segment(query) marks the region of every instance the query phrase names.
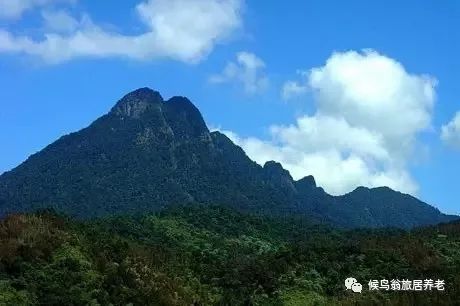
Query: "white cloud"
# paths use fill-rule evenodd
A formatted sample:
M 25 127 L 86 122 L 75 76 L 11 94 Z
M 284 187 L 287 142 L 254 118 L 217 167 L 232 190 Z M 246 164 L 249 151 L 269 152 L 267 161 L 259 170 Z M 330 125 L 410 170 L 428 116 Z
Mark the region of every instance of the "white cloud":
M 308 89 L 307 85 L 302 85 L 295 81 L 288 81 L 284 83 L 282 90 L 282 97 L 284 100 L 288 100 L 294 97 L 303 95 L 303 94 L 307 93 Z
M 343 53 L 335 53 L 329 58 L 325 66 L 310 70 L 309 82 L 316 95 L 319 111 L 334 116 L 342 116 L 351 124 L 378 131 L 384 135 L 388 141 L 397 140 L 396 146 L 400 146 L 401 138 L 411 141 L 416 132 L 426 128 L 430 123 L 432 109 L 434 105 L 436 80 L 427 76 L 414 75 L 407 73 L 402 65 L 393 59 L 383 56 L 372 50 L 367 50 L 362 53 L 352 51 Z
M 352 51 L 341 53 L 335 53 L 329 58 L 324 66 L 312 69 L 307 75 L 308 90 L 312 90 L 316 106 L 316 112 L 310 116 L 306 115 L 299 117 L 295 123 L 290 125 L 275 125 L 269 128 L 271 139 L 267 141 L 255 138 L 242 138 L 230 132 L 224 132 L 246 151 L 249 157 L 262 164 L 269 160 L 275 160 L 281 162 L 297 180 L 312 173 L 320 185 L 332 194 L 337 195 L 348 192 L 361 185 L 370 187 L 387 186 L 405 192 L 413 194 L 417 193 L 417 185 L 407 169 L 419 133 L 431 127 L 431 117 L 435 99 L 436 80 L 427 76 L 410 74 L 395 60 L 371 50 L 361 52 Z
M 448 123 L 442 126 L 441 134 L 441 138 L 443 142 L 450 146 L 454 148 L 460 149 L 460 112 L 457 112 L 452 120 Z
M 264 74 L 265 63 L 258 57 L 255 54 L 247 52 L 239 52 L 236 57 L 236 62 L 229 62 L 220 74 L 212 76 L 209 80 L 212 84 L 213 83 L 237 82 L 242 84 L 246 92 L 252 94 L 264 91 L 268 86 L 268 77 Z
M 283 99 L 283 100 L 287 100 L 291 99 L 295 97 L 302 96 L 308 92 L 309 86 L 308 86 L 306 78 L 308 77 L 308 73 L 309 72 L 300 70 L 296 72 L 301 76 L 302 80 L 301 81 L 297 81 L 289 80 L 284 83 L 282 87 L 281 95 Z
M 36 7 L 41 7 L 53 4 L 66 3 L 73 3 L 77 0 L 0 0 L 0 19 L 16 19 L 20 18 L 25 11 L 30 10 Z
M 42 12 L 42 17 L 44 22 L 45 28 L 51 31 L 62 33 L 70 33 L 76 31 L 79 26 L 81 26 L 81 22 L 77 20 L 67 12 L 62 10 L 56 11 L 50 10 L 46 10 Z
M 144 33 L 137 35 L 126 35 L 105 30 L 92 21 L 88 16 L 84 16 L 85 22 L 72 23 L 71 16 L 44 15 L 47 25 L 54 27 L 54 31 L 44 33 L 44 39 L 36 40 L 26 36 L 18 36 L 6 30 L 0 30 L 0 52 L 9 53 L 18 53 L 37 56 L 50 63 L 58 63 L 78 57 L 103 57 L 116 56 L 144 60 L 160 58 L 169 58 L 186 62 L 194 62 L 198 61 L 207 55 L 217 43 L 221 42 L 242 25 L 241 15 L 243 0 L 148 0 L 136 5 L 136 12 L 140 20 L 147 29 Z

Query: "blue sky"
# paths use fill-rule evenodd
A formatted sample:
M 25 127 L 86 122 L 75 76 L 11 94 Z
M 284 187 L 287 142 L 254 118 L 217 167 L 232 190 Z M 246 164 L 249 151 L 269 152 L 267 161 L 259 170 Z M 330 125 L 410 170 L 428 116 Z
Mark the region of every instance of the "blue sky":
M 296 179 L 311 173 L 332 194 L 341 194 L 352 190 L 359 185 L 374 186 L 385 185 L 412 194 L 448 213 L 460 213 L 458 182 L 460 167 L 460 108 L 460 59 L 460 33 L 460 2 L 454 0 L 394 1 L 273 1 L 213 0 L 152 0 L 110 1 L 68 0 L 0 0 L 0 140 L 2 151 L 0 158 L 0 173 L 11 169 L 62 135 L 81 129 L 106 112 L 123 95 L 133 89 L 146 86 L 159 90 L 166 99 L 174 95 L 186 95 L 198 106 L 210 127 L 223 131 L 246 151 L 249 156 L 260 163 L 273 159 L 280 161 Z

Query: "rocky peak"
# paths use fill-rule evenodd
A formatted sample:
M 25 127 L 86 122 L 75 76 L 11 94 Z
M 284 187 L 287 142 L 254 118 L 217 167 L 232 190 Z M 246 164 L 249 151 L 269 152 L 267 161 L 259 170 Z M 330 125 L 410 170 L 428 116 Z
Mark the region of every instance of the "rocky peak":
M 286 177 L 286 176 L 291 177 L 289 172 L 283 168 L 283 167 L 280 163 L 273 161 L 269 161 L 265 163 L 263 167 L 266 172 L 268 175 L 272 175 Z
M 311 175 L 310 175 L 301 179 L 296 182 L 296 187 L 301 190 L 308 189 L 317 188 L 315 178 Z
M 164 103 L 164 109 L 167 121 L 175 133 L 176 137 L 185 138 L 185 139 L 198 137 L 209 140 L 210 138 L 209 131 L 203 118 L 200 112 L 190 100 L 184 97 L 179 97 L 177 96 L 170 99 Z
M 288 171 L 282 167 L 280 163 L 273 161 L 267 161 L 263 167 L 265 173 L 265 177 L 269 180 L 268 181 L 282 188 L 286 191 L 290 192 L 294 192 L 295 190 L 294 182 L 292 177 Z
M 126 95 L 116 103 L 116 105 L 112 108 L 111 113 L 124 117 L 139 118 L 147 109 L 153 105 L 161 105 L 163 99 L 159 92 L 153 90 L 149 88 L 141 88 L 131 92 Z

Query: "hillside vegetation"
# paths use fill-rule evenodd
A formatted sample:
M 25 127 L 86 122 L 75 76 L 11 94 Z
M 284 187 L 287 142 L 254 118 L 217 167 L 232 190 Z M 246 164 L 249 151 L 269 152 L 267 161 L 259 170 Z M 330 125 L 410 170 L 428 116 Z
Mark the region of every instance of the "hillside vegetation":
M 457 305 L 460 292 L 460 223 L 451 223 L 409 231 L 397 230 L 339 230 L 308 222 L 303 219 L 274 219 L 251 216 L 218 206 L 183 206 L 148 215 L 115 217 L 86 221 L 76 221 L 49 211 L 32 214 L 10 215 L 0 223 L 0 305 Z M 371 279 L 444 279 L 447 286 L 445 292 L 369 292 L 367 282 Z M 345 290 L 344 279 L 351 276 L 357 278 L 364 286 L 363 294 L 357 294 Z

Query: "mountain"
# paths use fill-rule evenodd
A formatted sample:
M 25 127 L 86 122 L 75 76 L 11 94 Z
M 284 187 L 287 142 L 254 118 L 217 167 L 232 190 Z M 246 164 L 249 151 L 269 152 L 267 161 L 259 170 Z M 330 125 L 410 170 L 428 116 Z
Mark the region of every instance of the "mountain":
M 448 216 L 411 196 L 399 193 L 387 188 L 370 189 L 361 187 L 346 195 L 337 197 L 329 195 L 321 188 L 317 187 L 313 176 L 308 176 L 296 182 L 280 163 L 268 162 L 262 167 L 248 158 L 242 149 L 221 133 L 209 131 L 198 109 L 186 97 L 174 97 L 165 101 L 158 92 L 147 88 L 141 88 L 126 95 L 105 115 L 99 118 L 86 128 L 62 137 L 28 159 L 16 168 L 0 176 L 0 215 L 12 212 L 23 212 L 51 207 L 58 211 L 80 218 L 90 218 L 118 214 L 132 214 L 157 211 L 175 204 L 220 204 L 245 212 L 267 215 L 284 216 L 297 215 L 345 227 L 381 227 L 390 226 L 407 228 L 453 220 L 457 216 Z

